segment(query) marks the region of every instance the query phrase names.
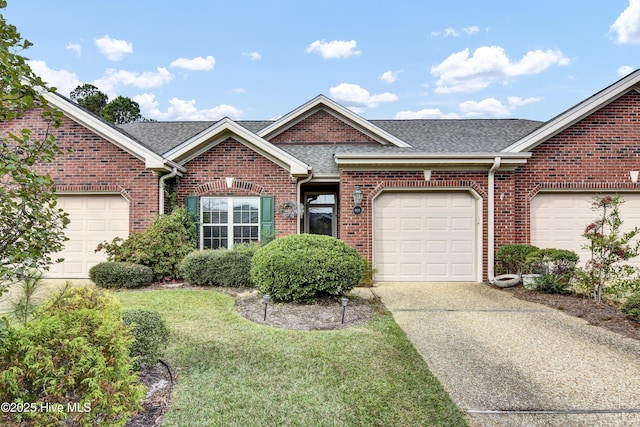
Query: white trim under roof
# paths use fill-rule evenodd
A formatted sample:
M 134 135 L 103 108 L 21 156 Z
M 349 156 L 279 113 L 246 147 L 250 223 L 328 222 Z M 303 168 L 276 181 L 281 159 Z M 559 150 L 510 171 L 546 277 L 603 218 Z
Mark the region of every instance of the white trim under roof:
M 162 172 L 171 170 L 172 168 L 163 157 L 155 153 L 134 140 L 133 140 L 109 124 L 104 122 L 82 108 L 58 94 L 44 91 L 41 95 L 54 107 L 62 111 L 65 116 L 94 132 L 128 153 L 145 162 L 146 168 Z
M 635 71 L 599 92 L 552 119 L 540 128 L 522 138 L 502 151 L 506 153 L 515 153 L 528 151 L 600 109 L 632 90 L 640 91 L 640 69 Z
M 274 122 L 260 131 L 258 135 L 265 139 L 270 139 L 293 126 L 317 111 L 323 109 L 337 118 L 346 122 L 375 140 L 385 144 L 390 144 L 399 147 L 410 148 L 410 145 L 368 121 L 357 114 L 323 95 L 318 96 L 278 119 Z
M 164 154 L 169 160 L 183 165 L 229 137 L 232 137 L 253 150 L 269 159 L 275 163 L 289 170 L 290 174 L 295 177 L 307 177 L 310 171 L 310 166 L 304 163 L 260 137 L 244 128 L 228 118 L 224 118 L 166 153 Z
M 512 170 L 526 163 L 532 154 L 528 153 L 459 153 L 453 154 L 449 153 L 433 154 L 363 154 L 341 153 L 334 156 L 336 163 L 340 169 L 347 170 L 419 170 L 423 169 L 442 170 L 488 170 L 493 166 L 496 156 L 501 158 L 500 170 Z

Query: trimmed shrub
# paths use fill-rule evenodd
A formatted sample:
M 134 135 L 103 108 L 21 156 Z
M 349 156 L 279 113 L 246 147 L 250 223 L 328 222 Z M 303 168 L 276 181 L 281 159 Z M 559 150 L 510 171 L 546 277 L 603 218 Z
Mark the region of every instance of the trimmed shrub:
M 182 275 L 187 283 L 196 286 L 252 287 L 253 283 L 250 274 L 251 260 L 257 249 L 257 245 L 236 245 L 233 250 L 222 249 L 198 251 L 193 251 L 184 258 L 180 265 L 180 270 Z
M 174 209 L 171 214 L 159 215 L 146 231 L 133 233 L 125 240 L 116 237 L 111 243 L 102 242 L 95 251 L 105 250 L 108 255 L 108 261 L 128 262 L 147 266 L 152 268 L 155 280 L 175 279 L 180 278 L 179 263 L 186 255 L 197 247 L 194 221 L 192 215 L 183 207 Z
M 0 425 L 38 426 L 83 425 L 124 426 L 129 416 L 135 411 L 141 409 L 140 402 L 144 395 L 144 386 L 138 385 L 138 377 L 134 370 L 129 348 L 133 340 L 122 320 L 118 302 L 99 289 L 81 290 L 69 289 L 66 298 L 55 295 L 45 304 L 50 308 L 43 312 L 39 319 L 28 323 L 20 328 L 10 328 L 6 345 L 0 349 L 0 402 L 12 402 L 37 405 L 30 411 L 0 413 Z M 83 297 L 87 297 L 88 305 L 83 305 Z M 39 410 L 43 406 L 52 410 Z
M 253 257 L 251 265 L 251 276 L 261 293 L 270 295 L 274 301 L 306 302 L 324 296 L 339 296 L 355 287 L 364 275 L 364 264 L 358 252 L 342 241 L 330 236 L 305 234 L 282 237 L 259 249 Z
M 505 244 L 496 253 L 496 260 L 498 263 L 497 270 L 501 273 L 506 273 L 517 274 L 526 272 L 527 266 L 527 258 L 538 249 L 536 246 L 525 244 Z
M 542 292 L 547 293 L 565 294 L 571 292 L 571 280 L 575 273 L 576 265 L 579 260 L 579 256 L 574 251 L 562 249 L 548 248 L 540 249 L 529 255 L 528 260 L 535 259 L 542 269 L 540 277 L 536 278 L 535 283 L 536 289 Z
M 93 266 L 89 271 L 89 275 L 92 282 L 101 287 L 106 288 L 137 288 L 147 286 L 151 284 L 154 278 L 152 269 L 146 266 L 124 262 L 118 262 L 108 261 Z
M 640 322 L 640 292 L 636 292 L 629 297 L 621 306 L 620 311 L 626 315 L 630 318 L 634 319 Z
M 152 311 L 139 309 L 137 310 L 126 310 L 122 312 L 124 322 L 129 328 L 135 340 L 131 346 L 130 355 L 135 358 L 134 367 L 137 371 L 144 372 L 152 370 L 164 353 L 169 334 L 166 324 L 159 313 Z

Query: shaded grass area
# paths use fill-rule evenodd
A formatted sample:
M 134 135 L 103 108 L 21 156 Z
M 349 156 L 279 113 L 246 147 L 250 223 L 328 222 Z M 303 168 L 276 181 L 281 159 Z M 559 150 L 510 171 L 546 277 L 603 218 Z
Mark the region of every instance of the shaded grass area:
M 134 291 L 117 293 L 125 308 L 144 308 L 160 312 L 170 328 L 170 341 L 166 358 L 178 373 L 178 382 L 170 408 L 163 420 L 164 426 L 466 426 L 463 417 L 404 334 L 388 314 L 378 314 L 365 326 L 329 331 L 298 331 L 278 329 L 253 323 L 236 313 L 233 297 L 218 292 L 206 290 L 168 290 L 164 291 Z

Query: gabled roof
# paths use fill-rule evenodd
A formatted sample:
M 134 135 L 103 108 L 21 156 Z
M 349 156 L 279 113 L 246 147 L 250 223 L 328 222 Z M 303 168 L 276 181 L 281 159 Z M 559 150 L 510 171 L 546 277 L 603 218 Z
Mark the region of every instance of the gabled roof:
M 164 154 L 168 160 L 183 165 L 189 161 L 230 137 L 231 137 L 289 171 L 292 176 L 308 176 L 311 167 L 255 134 L 228 118 L 224 118 L 170 150 Z
M 633 72 L 597 93 L 548 121 L 543 126 L 523 137 L 502 151 L 512 153 L 525 152 L 530 150 L 588 116 L 624 95 L 632 90 L 640 91 L 640 69 Z
M 61 111 L 67 117 L 94 132 L 130 154 L 145 162 L 146 168 L 161 171 L 170 171 L 173 165 L 169 164 L 163 157 L 146 146 L 141 142 L 126 134 L 120 129 L 82 108 L 72 101 L 56 93 L 47 92 L 43 92 L 42 95 L 50 104 Z
M 322 95 L 318 96 L 280 118 L 274 122 L 258 132 L 259 136 L 266 139 L 270 139 L 292 127 L 296 124 L 320 110 L 323 110 L 337 118 L 347 123 L 382 144 L 387 145 L 393 145 L 399 147 L 410 147 L 410 145 L 391 134 L 376 126 L 371 122 L 365 119 L 348 109 Z

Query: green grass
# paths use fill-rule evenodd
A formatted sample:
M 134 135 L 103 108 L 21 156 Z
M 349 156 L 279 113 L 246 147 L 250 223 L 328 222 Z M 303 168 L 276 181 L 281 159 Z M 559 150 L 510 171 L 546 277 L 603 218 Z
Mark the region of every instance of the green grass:
M 170 408 L 163 420 L 165 426 L 453 426 L 466 426 L 463 417 L 404 334 L 388 314 L 378 314 L 367 325 L 334 331 L 297 331 L 278 329 L 254 323 L 237 314 L 232 297 L 214 291 L 202 290 L 168 290 L 164 291 L 136 291 L 116 293 L 125 308 L 144 308 L 160 312 L 170 328 L 170 339 L 166 358 L 177 373 L 178 381 Z

